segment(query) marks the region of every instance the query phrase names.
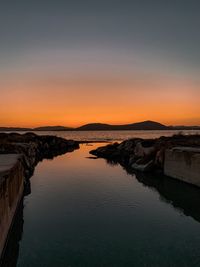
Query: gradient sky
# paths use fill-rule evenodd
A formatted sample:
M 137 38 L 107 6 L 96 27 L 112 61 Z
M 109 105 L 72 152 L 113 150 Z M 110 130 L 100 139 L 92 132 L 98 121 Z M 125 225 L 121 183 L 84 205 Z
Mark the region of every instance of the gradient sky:
M 25 126 L 32 127 L 42 125 L 55 125 L 76 126 L 90 122 L 119 123 L 130 123 L 148 119 L 155 120 L 169 125 L 176 124 L 200 125 L 200 18 L 199 14 L 200 4 L 199 0 L 156 0 L 97 0 L 20 0 L 16 1 L 2 0 L 0 8 L 0 91 L 1 95 L 0 116 L 0 126 Z

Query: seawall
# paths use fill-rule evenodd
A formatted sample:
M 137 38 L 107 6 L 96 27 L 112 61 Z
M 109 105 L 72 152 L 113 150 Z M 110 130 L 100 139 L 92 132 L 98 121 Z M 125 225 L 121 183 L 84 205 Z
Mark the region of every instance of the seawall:
M 165 154 L 164 173 L 166 175 L 180 180 L 200 187 L 200 148 L 186 147 L 173 147 L 175 148 L 165 150 Z
M 13 219 L 19 203 L 21 199 L 23 194 L 24 182 L 24 170 L 21 159 L 22 159 L 22 156 L 18 154 L 5 154 L 0 156 L 0 259 L 2 254 Z
M 89 152 L 96 157 L 104 158 L 113 163 L 119 163 L 126 169 L 134 171 L 138 171 L 156 173 L 154 172 L 165 174 L 165 175 L 200 187 L 200 135 L 175 135 L 171 137 L 161 137 L 157 139 L 144 139 L 138 138 L 126 140 L 119 144 L 119 143 L 110 144 L 106 146 L 100 147 Z
M 79 148 L 79 143 L 72 140 L 68 140 L 54 136 L 39 136 L 32 133 L 21 134 L 13 133 L 8 134 L 4 133 L 0 133 L 0 260 L 2 257 L 2 253 L 5 246 L 9 231 L 18 205 L 23 195 L 24 185 L 29 183 L 29 179 L 32 175 L 37 164 L 45 158 L 47 159 L 51 159 L 56 156 L 67 153 Z

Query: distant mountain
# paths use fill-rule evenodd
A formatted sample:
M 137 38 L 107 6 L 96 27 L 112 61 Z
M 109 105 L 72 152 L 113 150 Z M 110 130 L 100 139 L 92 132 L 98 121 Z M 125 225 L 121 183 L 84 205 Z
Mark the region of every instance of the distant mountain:
M 164 125 L 157 122 L 151 121 L 142 121 L 144 122 L 132 123 L 134 124 L 117 125 L 113 125 L 97 123 L 93 123 L 84 125 L 80 127 L 79 127 L 75 129 L 81 131 L 100 130 L 167 130 L 168 128 L 168 127 Z
M 131 130 L 164 130 L 168 129 L 168 127 L 160 123 L 153 121 L 148 120 L 146 121 L 141 122 L 125 125 L 120 126 L 123 127 L 124 127 Z
M 181 125 L 179 126 L 169 126 L 169 129 L 176 130 L 200 130 L 200 126 L 187 126 Z
M 38 127 L 33 129 L 33 131 L 64 131 L 73 130 L 73 128 L 62 126 L 41 126 L 43 127 Z
M 33 129 L 27 128 L 13 127 L 0 127 L 0 131 L 6 131 L 4 132 L 13 131 L 13 132 L 16 131 L 30 131 Z
M 73 130 L 73 128 L 62 126 L 44 126 L 40 127 L 32 128 L 28 128 L 12 127 L 0 127 L 0 131 L 64 131 Z
M 73 131 L 99 131 L 120 130 L 181 130 L 200 130 L 200 126 L 167 126 L 162 124 L 158 122 L 148 120 L 146 121 L 129 124 L 119 125 L 113 125 L 101 123 L 90 123 L 77 128 L 73 128 L 62 126 L 45 126 L 33 128 L 8 127 L 0 127 L 0 131 L 11 131 L 13 132 L 20 131 L 68 131 L 72 130 Z
M 76 128 L 76 130 L 80 131 L 95 130 L 93 131 L 104 130 L 111 130 L 112 126 L 113 128 L 114 126 L 108 124 L 98 123 L 89 123 L 91 124 L 87 124 L 80 127 Z

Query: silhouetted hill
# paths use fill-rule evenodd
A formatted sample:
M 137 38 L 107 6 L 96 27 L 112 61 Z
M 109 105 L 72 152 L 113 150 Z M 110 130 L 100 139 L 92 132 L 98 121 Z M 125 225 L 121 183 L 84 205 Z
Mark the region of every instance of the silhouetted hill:
M 200 130 L 200 126 L 167 126 L 162 124 L 158 122 L 148 120 L 146 121 L 129 124 L 119 125 L 113 125 L 101 123 L 91 123 L 81 126 L 82 127 L 73 128 L 62 126 L 44 126 L 33 128 L 8 127 L 0 127 L 0 131 L 10 131 L 14 132 L 21 131 L 71 131 L 69 130 L 76 131 L 98 131 L 119 130 Z
M 131 130 L 164 130 L 168 129 L 168 127 L 160 123 L 148 120 L 146 121 L 141 122 L 125 125 L 120 126 L 123 127 L 124 127 Z
M 187 126 L 181 125 L 179 126 L 169 126 L 169 129 L 176 130 L 200 130 L 200 126 Z
M 157 122 L 151 121 L 142 121 L 144 122 L 132 123 L 134 124 L 117 125 L 113 125 L 97 123 L 93 123 L 84 125 L 78 128 L 75 129 L 81 131 L 86 130 L 90 131 L 88 130 L 164 130 L 168 129 L 168 127 L 164 125 Z
M 44 126 L 40 127 L 32 128 L 10 127 L 0 127 L 0 131 L 6 131 L 4 132 L 9 131 L 62 131 L 73 130 L 73 128 L 62 126 Z
M 62 126 L 41 126 L 43 127 L 39 127 L 32 129 L 35 131 L 62 131 L 73 130 L 73 128 Z
M 112 125 L 100 123 L 89 123 L 91 124 L 87 124 L 80 127 L 76 128 L 76 130 L 82 130 L 80 131 L 85 130 L 87 130 L 85 131 L 90 130 L 111 130 L 111 127 L 113 127 Z
M 32 131 L 32 129 L 28 128 L 13 127 L 0 127 L 0 131 L 6 131 L 4 132 L 11 131 Z

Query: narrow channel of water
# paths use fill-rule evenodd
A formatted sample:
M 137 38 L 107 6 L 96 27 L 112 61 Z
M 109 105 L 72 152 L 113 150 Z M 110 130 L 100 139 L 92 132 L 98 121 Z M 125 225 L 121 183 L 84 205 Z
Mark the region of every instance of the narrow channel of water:
M 39 163 L 31 180 L 31 192 L 25 197 L 15 222 L 8 245 L 5 257 L 4 267 L 121 267 L 132 266 L 141 267 L 146 266 L 151 267 L 167 267 L 171 266 L 178 267 L 200 267 L 200 190 L 196 188 L 174 180 L 149 176 L 129 174 L 119 165 L 110 165 L 105 160 L 88 158 L 90 150 L 103 144 L 83 145 L 80 149 L 51 160 L 45 160 Z

